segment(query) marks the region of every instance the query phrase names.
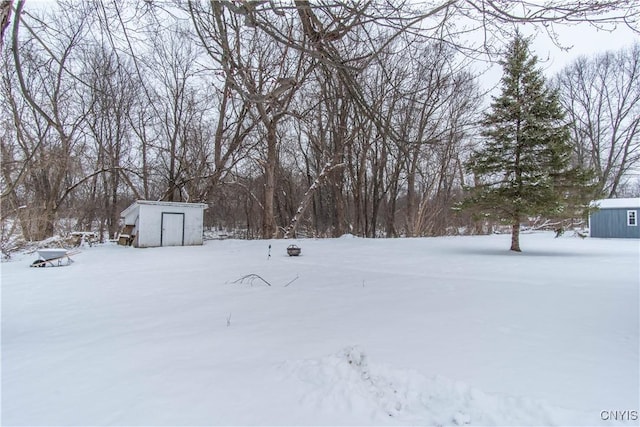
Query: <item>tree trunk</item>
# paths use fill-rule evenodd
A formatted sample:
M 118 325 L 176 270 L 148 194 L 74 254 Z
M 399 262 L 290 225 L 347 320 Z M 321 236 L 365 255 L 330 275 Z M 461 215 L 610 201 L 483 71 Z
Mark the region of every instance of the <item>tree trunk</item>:
M 108 230 L 110 238 L 115 238 L 117 233 L 119 230 L 119 220 L 118 201 L 119 199 L 118 194 L 119 182 L 119 172 L 114 170 L 111 174 L 111 197 L 108 214 Z
M 0 3 L 0 53 L 2 50 L 2 46 L 4 42 L 4 37 L 5 31 L 8 27 L 10 23 L 11 12 L 12 8 L 12 0 L 1 0 Z
M 336 172 L 334 175 L 334 181 L 332 186 L 334 203 L 334 212 L 332 234 L 333 237 L 341 237 L 345 232 L 345 210 L 344 187 L 344 179 L 340 172 Z
M 263 224 L 262 237 L 265 239 L 270 239 L 275 237 L 276 231 L 274 212 L 275 184 L 275 179 L 277 159 L 277 142 L 276 127 L 274 123 L 270 123 L 267 132 L 267 158 L 265 168 L 265 180 L 264 199 L 263 204 L 264 208 L 263 215 Z
M 510 250 L 518 252 L 521 252 L 519 242 L 520 226 L 519 219 L 515 219 L 515 221 L 512 225 L 512 237 L 511 246 Z
M 416 225 L 416 185 L 417 163 L 417 154 L 413 153 L 409 165 L 407 179 L 407 196 L 406 219 L 406 231 L 408 237 L 417 237 L 418 233 L 418 228 Z
M 31 227 L 31 239 L 35 241 L 41 241 L 54 236 L 54 226 L 57 209 L 52 204 L 47 202 L 40 208 L 35 210 L 35 218 L 32 218 Z

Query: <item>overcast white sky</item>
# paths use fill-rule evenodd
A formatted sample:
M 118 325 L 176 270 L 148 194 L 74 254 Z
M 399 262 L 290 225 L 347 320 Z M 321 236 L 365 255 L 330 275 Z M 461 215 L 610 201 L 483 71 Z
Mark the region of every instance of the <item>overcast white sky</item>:
M 620 26 L 613 32 L 599 30 L 587 24 L 582 24 L 571 27 L 557 27 L 563 45 L 571 48 L 566 52 L 557 47 L 543 34 L 537 36 L 532 46 L 541 61 L 549 60 L 543 64 L 547 75 L 554 74 L 579 56 L 586 55 L 591 55 L 608 51 L 616 51 L 620 49 L 630 47 L 634 42 L 639 40 L 639 36 L 627 27 Z
M 587 23 L 570 26 L 557 25 L 556 29 L 562 46 L 569 49 L 564 50 L 554 44 L 546 34 L 539 32 L 532 42 L 533 53 L 537 55 L 546 78 L 550 79 L 563 68 L 582 55 L 590 56 L 609 51 L 616 51 L 623 48 L 628 48 L 635 42 L 640 41 L 640 37 L 627 27 L 620 26 L 613 31 L 599 30 Z M 487 90 L 495 89 L 502 75 L 502 68 L 498 65 L 493 65 L 480 78 L 481 85 Z M 533 26 L 524 26 L 520 28 L 524 34 L 529 35 L 533 34 Z

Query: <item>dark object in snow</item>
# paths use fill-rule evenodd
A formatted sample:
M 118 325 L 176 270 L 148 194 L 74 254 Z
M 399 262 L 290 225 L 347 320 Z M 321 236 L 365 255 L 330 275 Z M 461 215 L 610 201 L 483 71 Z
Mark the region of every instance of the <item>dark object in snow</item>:
M 253 274 L 246 275 L 240 278 L 233 282 L 231 283 L 245 283 L 247 280 L 253 287 L 253 282 L 256 278 L 260 280 L 269 286 L 271 286 L 271 284 L 265 280 L 265 279 L 258 275 L 251 273 Z
M 287 252 L 289 256 L 299 256 L 301 252 L 301 248 L 297 246 L 292 244 L 287 247 Z
M 262 277 L 254 273 L 243 276 L 232 282 L 230 283 L 249 283 L 252 287 L 253 285 L 254 280 L 258 279 L 267 285 L 271 287 L 272 285 Z M 298 275 L 286 284 L 285 283 L 284 288 L 288 286 L 299 278 L 299 275 Z M 230 319 L 230 314 L 229 317 Z

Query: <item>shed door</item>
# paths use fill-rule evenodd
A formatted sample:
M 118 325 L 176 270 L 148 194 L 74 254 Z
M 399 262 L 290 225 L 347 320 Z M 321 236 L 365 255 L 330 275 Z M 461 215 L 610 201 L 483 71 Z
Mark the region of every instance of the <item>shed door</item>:
M 184 245 L 184 213 L 172 213 L 162 212 L 161 229 L 161 246 L 180 246 Z

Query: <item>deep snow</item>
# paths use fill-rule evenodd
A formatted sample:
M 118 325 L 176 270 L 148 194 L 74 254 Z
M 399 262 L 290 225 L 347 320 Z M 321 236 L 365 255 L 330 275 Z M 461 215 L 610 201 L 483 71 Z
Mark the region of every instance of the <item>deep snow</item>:
M 508 252 L 509 235 L 412 239 L 374 239 L 347 238 L 319 240 L 209 241 L 203 246 L 143 249 L 106 245 L 84 248 L 69 267 L 28 268 L 35 255 L 24 255 L 2 265 L 2 425 L 310 425 L 614 425 L 639 423 L 601 420 L 612 411 L 639 411 L 639 240 L 558 238 L 548 233 L 522 234 L 522 254 Z M 302 248 L 301 257 L 287 257 L 285 248 L 293 242 Z M 259 274 L 271 287 L 258 279 L 235 281 L 248 274 Z

